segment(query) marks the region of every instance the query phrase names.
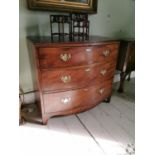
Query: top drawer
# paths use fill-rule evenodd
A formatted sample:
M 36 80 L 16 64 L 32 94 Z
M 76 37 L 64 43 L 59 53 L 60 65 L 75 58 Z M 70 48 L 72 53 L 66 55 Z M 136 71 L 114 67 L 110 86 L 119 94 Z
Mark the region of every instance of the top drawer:
M 96 46 L 92 46 L 74 47 L 70 47 L 52 48 L 54 47 L 48 48 L 39 48 L 38 54 L 39 62 L 39 67 L 43 69 L 53 67 L 61 67 L 85 65 L 95 63 L 107 61 L 110 61 L 117 58 L 118 44 L 110 44 L 108 45 Z

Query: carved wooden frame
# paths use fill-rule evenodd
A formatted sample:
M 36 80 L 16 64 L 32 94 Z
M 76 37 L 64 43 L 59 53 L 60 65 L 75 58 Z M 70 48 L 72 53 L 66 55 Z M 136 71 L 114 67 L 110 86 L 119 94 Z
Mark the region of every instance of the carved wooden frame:
M 28 8 L 32 10 L 41 10 L 58 11 L 56 12 L 60 11 L 64 12 L 81 13 L 97 13 L 97 0 L 86 0 L 88 1 L 83 3 L 81 2 L 76 2 L 69 0 L 71 1 L 63 0 L 27 0 L 28 4 Z

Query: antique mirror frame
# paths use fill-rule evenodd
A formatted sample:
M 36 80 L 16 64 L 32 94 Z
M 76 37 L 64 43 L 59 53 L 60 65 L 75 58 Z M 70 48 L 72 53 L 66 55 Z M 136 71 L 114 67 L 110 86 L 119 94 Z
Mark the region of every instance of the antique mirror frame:
M 65 12 L 78 13 L 97 13 L 97 0 L 27 0 L 28 4 L 28 8 L 32 10 L 41 10 L 54 11 L 58 12 L 59 11 Z

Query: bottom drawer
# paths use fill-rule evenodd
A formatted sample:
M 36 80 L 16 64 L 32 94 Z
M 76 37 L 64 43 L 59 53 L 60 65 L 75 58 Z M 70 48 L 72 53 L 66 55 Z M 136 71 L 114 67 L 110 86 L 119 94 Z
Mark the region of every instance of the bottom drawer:
M 70 111 L 71 113 L 72 109 L 74 112 L 76 108 L 80 108 L 83 109 L 84 107 L 88 107 L 96 104 L 108 97 L 110 95 L 112 87 L 112 81 L 110 80 L 104 83 L 96 85 L 81 89 L 76 90 L 72 90 L 63 92 L 48 94 L 43 94 L 44 105 L 44 109 L 46 114 L 50 113 L 65 112 Z

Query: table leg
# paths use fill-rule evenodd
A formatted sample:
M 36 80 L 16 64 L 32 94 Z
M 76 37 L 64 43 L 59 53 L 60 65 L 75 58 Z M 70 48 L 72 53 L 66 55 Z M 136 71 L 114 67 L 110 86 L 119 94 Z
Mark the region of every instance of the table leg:
M 123 72 L 120 74 L 120 85 L 118 91 L 119 93 L 123 93 L 124 91 L 124 82 L 127 75 L 127 73 Z

